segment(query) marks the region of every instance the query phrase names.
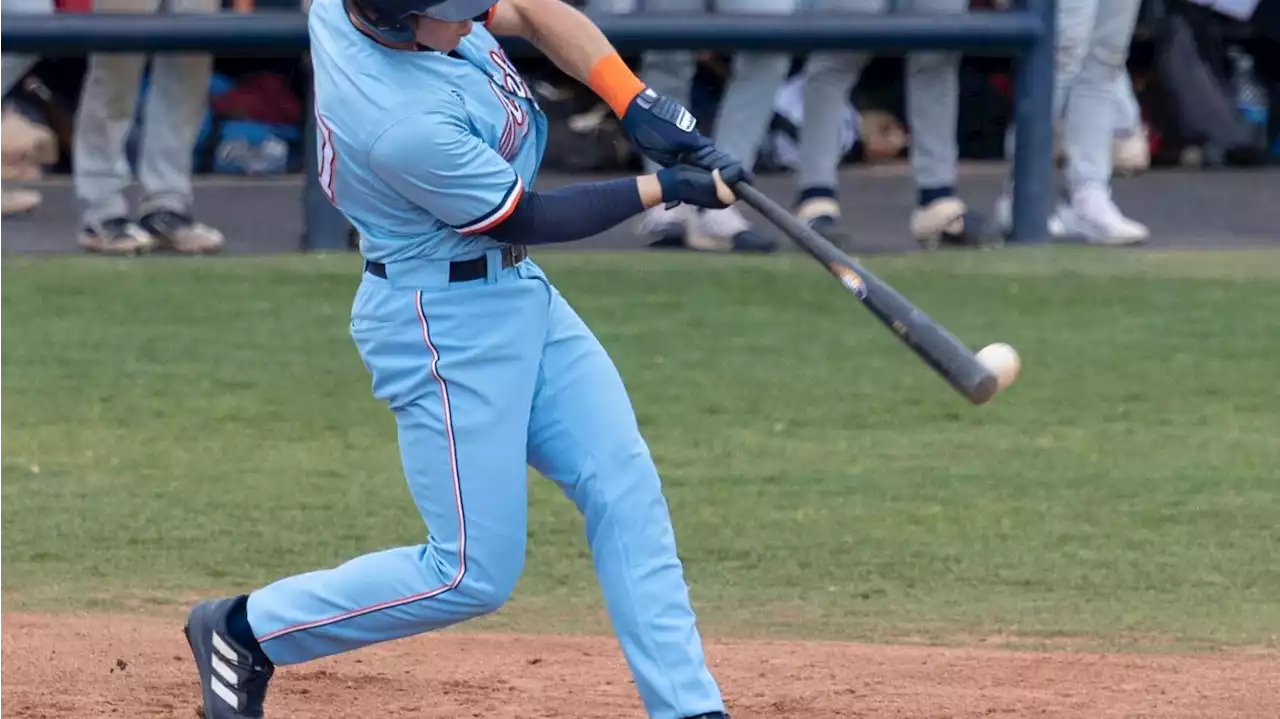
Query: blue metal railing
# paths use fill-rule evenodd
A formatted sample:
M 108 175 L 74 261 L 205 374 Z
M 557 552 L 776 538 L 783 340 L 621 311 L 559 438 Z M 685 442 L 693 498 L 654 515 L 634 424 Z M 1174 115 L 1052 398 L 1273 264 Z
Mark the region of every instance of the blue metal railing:
M 800 14 L 788 17 L 709 14 L 640 14 L 591 16 L 621 52 L 660 49 L 813 51 L 819 49 L 883 51 L 950 49 L 1016 57 L 1014 119 L 1016 130 L 1013 240 L 1023 242 L 1045 242 L 1052 170 L 1055 0 L 1023 0 L 1017 10 L 946 16 L 906 15 Z M 301 55 L 309 48 L 305 15 L 292 12 L 259 12 L 251 14 L 182 15 L 86 14 L 29 15 L 6 13 L 0 28 L 0 45 L 5 53 L 30 53 L 48 57 L 103 52 L 211 51 L 223 56 Z M 318 192 L 313 172 L 304 197 L 307 230 L 303 249 L 345 249 L 346 223 Z M 503 39 L 503 44 L 516 56 L 536 52 L 524 41 Z M 309 169 L 314 169 L 314 150 L 305 151 Z M 307 138 L 314 140 L 314 127 L 308 127 Z

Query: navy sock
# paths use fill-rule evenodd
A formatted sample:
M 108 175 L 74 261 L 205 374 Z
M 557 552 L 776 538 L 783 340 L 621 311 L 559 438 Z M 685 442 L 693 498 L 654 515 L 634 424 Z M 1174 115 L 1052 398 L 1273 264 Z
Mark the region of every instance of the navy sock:
M 256 638 L 247 618 L 247 602 L 248 596 L 244 595 L 238 598 L 232 607 L 227 617 L 227 629 L 230 636 L 236 643 L 251 654 L 254 663 L 260 665 L 270 663 Z
M 944 186 L 933 188 L 921 188 L 919 191 L 919 206 L 924 207 L 939 199 L 955 196 L 954 186 Z
M 800 204 L 808 200 L 818 198 L 836 198 L 836 194 L 834 188 L 822 186 L 815 186 L 813 187 L 803 188 L 798 194 L 796 204 Z

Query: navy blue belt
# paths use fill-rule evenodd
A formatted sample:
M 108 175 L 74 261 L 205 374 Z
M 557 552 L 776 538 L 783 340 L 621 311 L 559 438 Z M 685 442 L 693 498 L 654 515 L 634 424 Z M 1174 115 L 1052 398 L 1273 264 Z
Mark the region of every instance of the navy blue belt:
M 488 274 L 487 254 L 468 260 L 450 262 L 449 277 L 449 282 L 466 282 L 485 278 Z M 508 268 L 520 263 L 527 257 L 527 248 L 522 245 L 506 245 L 501 248 L 502 268 Z M 364 270 L 375 276 L 385 279 L 387 276 L 385 263 L 366 261 Z

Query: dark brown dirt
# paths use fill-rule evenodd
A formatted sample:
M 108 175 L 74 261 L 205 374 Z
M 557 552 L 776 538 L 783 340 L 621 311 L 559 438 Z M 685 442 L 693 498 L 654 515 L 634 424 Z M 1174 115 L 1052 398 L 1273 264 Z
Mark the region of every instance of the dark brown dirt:
M 1180 718 L 1275 717 L 1280 706 L 1280 656 L 1274 653 L 1112 654 L 802 642 L 710 641 L 706 650 L 734 718 L 938 717 L 1141 717 Z M 269 717 L 366 718 L 570 718 L 643 717 L 640 704 L 614 639 L 607 637 L 472 635 L 449 632 L 404 640 L 277 671 L 267 708 Z M 7 613 L 3 618 L 3 716 L 9 718 L 177 717 L 195 719 L 198 701 L 194 668 L 177 621 L 121 615 L 53 615 Z

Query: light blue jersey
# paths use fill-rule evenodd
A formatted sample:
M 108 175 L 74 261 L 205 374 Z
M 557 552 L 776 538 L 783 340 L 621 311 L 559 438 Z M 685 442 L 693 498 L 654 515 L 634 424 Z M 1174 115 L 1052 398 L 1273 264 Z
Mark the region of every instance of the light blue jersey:
M 500 244 L 483 233 L 509 216 L 525 189 L 532 186 L 546 145 L 546 122 L 529 89 L 492 35 L 478 23 L 454 53 L 398 50 L 377 44 L 354 27 L 341 0 L 315 0 L 310 11 L 309 26 L 314 64 L 320 182 L 325 193 L 361 234 L 360 250 L 367 259 L 385 263 L 410 258 L 447 259 L 473 257 Z

